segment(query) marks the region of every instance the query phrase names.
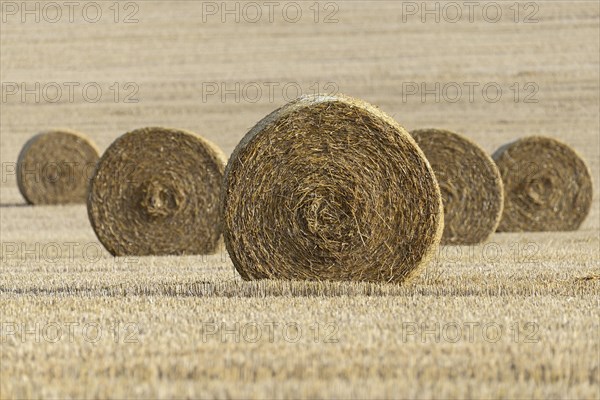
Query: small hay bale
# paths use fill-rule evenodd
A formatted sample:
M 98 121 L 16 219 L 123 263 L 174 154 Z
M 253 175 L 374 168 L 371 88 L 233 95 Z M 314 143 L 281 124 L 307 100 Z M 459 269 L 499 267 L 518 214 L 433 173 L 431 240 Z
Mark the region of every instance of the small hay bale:
M 531 136 L 514 141 L 499 148 L 492 156 L 500 171 L 504 185 L 504 209 L 498 230 L 507 232 L 520 231 L 569 231 L 578 229 L 588 214 L 592 204 L 592 183 L 589 169 L 581 157 L 569 146 L 552 138 L 536 136 Z
M 95 144 L 81 133 L 62 129 L 42 132 L 34 136 L 26 142 L 18 157 L 17 164 L 17 182 L 20 192 L 29 204 L 40 205 L 50 205 L 80 203 L 85 203 L 87 197 L 89 182 L 99 157 L 99 151 Z
M 503 202 L 503 190 L 501 176 L 492 158 L 475 143 L 460 135 L 446 130 L 431 129 L 413 130 L 411 134 L 427 158 L 435 173 L 441 191 L 444 208 L 444 231 L 441 243 L 448 245 L 469 245 L 483 242 L 496 230 L 502 214 Z
M 244 279 L 277 279 L 402 282 L 417 272 L 436 251 L 443 231 L 443 213 L 440 193 L 433 171 L 422 152 L 407 132 L 391 118 L 376 108 L 362 101 L 343 96 L 310 95 L 301 97 L 274 111 L 250 130 L 235 149 L 226 168 L 222 195 L 222 216 L 225 242 L 234 265 Z
M 102 156 L 92 180 L 88 202 L 88 212 L 91 223 L 99 239 L 110 253 L 117 256 L 132 255 L 174 255 L 214 253 L 218 248 L 221 231 L 219 212 L 220 189 L 226 158 L 217 146 L 195 134 L 186 131 L 155 127 L 138 129 L 125 134 L 112 143 Z

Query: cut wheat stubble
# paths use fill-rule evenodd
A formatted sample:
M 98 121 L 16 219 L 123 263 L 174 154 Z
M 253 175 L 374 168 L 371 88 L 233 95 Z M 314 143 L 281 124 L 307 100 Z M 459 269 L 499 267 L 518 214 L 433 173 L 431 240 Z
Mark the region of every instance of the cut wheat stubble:
M 225 242 L 234 265 L 244 279 L 279 279 L 402 282 L 414 275 L 425 265 L 436 250 L 443 230 L 443 213 L 440 193 L 433 171 L 423 154 L 409 134 L 391 118 L 376 108 L 362 101 L 341 95 L 335 96 L 312 95 L 299 98 L 268 115 L 249 131 L 234 151 L 226 168 L 222 196 L 222 215 Z
M 569 146 L 553 138 L 538 136 L 529 136 L 501 146 L 492 156 L 498 167 L 503 180 L 505 201 L 503 214 L 497 231 L 570 231 L 578 229 L 590 211 L 593 193 L 591 176 L 588 167 L 582 158 Z
M 36 205 L 51 205 L 81 203 L 85 203 L 87 197 L 89 182 L 99 157 L 99 151 L 95 144 L 81 133 L 65 129 L 42 132 L 32 137 L 23 147 L 18 157 L 17 164 L 17 182 L 19 190 L 28 203 Z
M 92 180 L 88 205 L 88 212 L 91 223 L 99 239 L 111 254 L 119 256 L 132 255 L 177 255 L 214 253 L 218 248 L 221 236 L 219 213 L 220 189 L 226 158 L 217 146 L 195 134 L 180 130 L 155 127 L 139 129 L 125 134 L 116 140 L 102 156 Z
M 444 206 L 444 233 L 442 237 L 442 244 L 449 245 L 469 245 L 483 242 L 496 230 L 502 214 L 503 202 L 503 190 L 501 176 L 494 162 L 488 154 L 476 144 L 461 135 L 446 130 L 434 129 L 423 129 L 410 132 L 425 155 L 433 168 L 440 187 Z

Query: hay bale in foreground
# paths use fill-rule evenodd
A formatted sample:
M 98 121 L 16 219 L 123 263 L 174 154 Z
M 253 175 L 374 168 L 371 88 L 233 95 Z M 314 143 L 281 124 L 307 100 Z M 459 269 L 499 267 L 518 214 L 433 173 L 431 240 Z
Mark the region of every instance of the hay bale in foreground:
M 312 95 L 299 98 L 268 115 L 249 131 L 234 151 L 226 168 L 223 188 L 222 215 L 225 242 L 234 265 L 244 279 L 267 279 L 338 280 L 401 282 L 417 272 L 436 251 L 443 229 L 443 213 L 440 193 L 433 171 L 423 154 L 409 134 L 389 116 L 365 102 L 343 96 Z
M 589 169 L 581 157 L 567 145 L 549 137 L 531 136 L 514 141 L 499 148 L 492 156 L 497 164 L 503 180 L 505 201 L 503 215 L 497 231 L 568 231 L 578 229 L 590 211 L 592 199 L 592 183 Z
M 102 156 L 92 180 L 88 202 L 88 212 L 91 223 L 99 239 L 112 255 L 173 255 L 214 253 L 218 248 L 221 231 L 219 216 L 220 189 L 226 159 L 222 152 L 213 144 L 195 134 L 181 130 L 154 127 L 138 129 L 125 134 L 112 143 Z
M 496 230 L 502 214 L 503 202 L 503 190 L 501 176 L 494 162 L 488 154 L 475 143 L 460 135 L 446 130 L 430 129 L 423 129 L 410 132 L 429 161 L 435 173 L 441 191 L 444 208 L 444 231 L 441 243 L 452 245 L 466 245 L 480 243 L 484 241 Z
M 26 142 L 18 157 L 17 164 L 17 182 L 20 192 L 29 204 L 40 205 L 49 205 L 79 203 L 85 203 L 88 191 L 89 181 L 99 158 L 99 152 L 95 144 L 82 134 L 71 130 L 62 129 L 42 132 L 34 136 Z

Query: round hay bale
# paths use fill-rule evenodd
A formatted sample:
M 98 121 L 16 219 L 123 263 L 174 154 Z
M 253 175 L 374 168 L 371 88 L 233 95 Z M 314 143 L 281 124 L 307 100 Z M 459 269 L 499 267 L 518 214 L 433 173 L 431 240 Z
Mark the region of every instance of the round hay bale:
M 91 223 L 99 239 L 110 253 L 117 256 L 125 256 L 205 254 L 213 253 L 217 250 L 221 233 L 219 214 L 220 189 L 226 160 L 224 155 L 215 145 L 193 133 L 179 130 L 156 127 L 137 129 L 125 134 L 112 143 L 102 156 L 92 180 L 88 202 L 88 212 Z
M 430 129 L 423 129 L 410 132 L 429 161 L 435 173 L 441 191 L 444 209 L 444 231 L 441 243 L 448 245 L 466 245 L 480 243 L 484 241 L 496 230 L 502 214 L 503 202 L 503 190 L 501 176 L 494 162 L 488 154 L 475 143 L 460 135 L 446 130 Z
M 504 209 L 498 230 L 507 232 L 518 231 L 568 231 L 578 229 L 588 214 L 592 204 L 592 182 L 589 170 L 583 159 L 569 146 L 552 138 L 537 136 L 532 136 L 517 140 L 500 147 L 492 156 L 500 171 L 504 185 Z
M 49 205 L 79 203 L 85 203 L 87 196 L 89 181 L 99 158 L 99 152 L 95 144 L 81 133 L 62 129 L 48 131 L 37 134 L 27 141 L 19 154 L 17 162 L 17 182 L 19 190 L 29 204 L 40 205 Z
M 443 213 L 440 193 L 433 171 L 423 154 L 409 134 L 391 118 L 376 108 L 362 101 L 343 96 L 310 95 L 301 97 L 274 111 L 249 131 L 233 152 L 225 171 L 222 204 L 222 216 L 225 242 L 234 265 L 244 279 L 281 279 L 402 282 L 417 272 L 436 251 L 443 229 Z

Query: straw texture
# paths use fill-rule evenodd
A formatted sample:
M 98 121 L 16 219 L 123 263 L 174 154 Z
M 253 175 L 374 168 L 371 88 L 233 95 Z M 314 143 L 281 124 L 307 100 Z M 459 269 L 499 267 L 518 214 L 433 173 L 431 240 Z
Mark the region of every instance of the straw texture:
M 494 162 L 488 154 L 476 144 L 461 135 L 446 130 L 432 129 L 423 129 L 410 132 L 429 161 L 435 173 L 441 191 L 444 208 L 444 231 L 441 243 L 447 245 L 466 245 L 484 242 L 496 229 L 501 218 L 503 205 L 503 190 L 501 176 Z
M 225 157 L 215 145 L 192 133 L 168 128 L 153 127 L 140 129 L 124 134 L 113 143 L 102 156 L 92 181 L 88 203 L 88 212 L 91 223 L 100 241 L 112 255 L 173 255 L 214 253 L 217 249 L 222 232 L 219 217 L 219 197 L 225 162 Z
M 498 228 L 499 231 L 569 231 L 578 229 L 590 211 L 593 193 L 590 172 L 583 159 L 569 146 L 552 138 L 536 136 L 532 136 L 514 141 L 499 148 L 493 155 L 503 179 L 505 194 L 504 212 Z
M 409 134 L 391 118 L 367 103 L 341 95 L 337 96 L 312 95 L 302 97 L 271 113 L 250 130 L 233 152 L 225 171 L 222 205 L 225 243 L 235 266 L 244 279 L 283 279 L 402 282 L 413 275 L 427 262 L 438 246 L 443 228 L 443 213 L 440 192 L 433 172 L 423 154 Z
M 82 134 L 71 130 L 62 129 L 48 131 L 37 134 L 26 143 L 19 154 L 17 164 L 17 182 L 20 192 L 29 204 L 40 205 L 51 205 L 77 203 L 85 203 L 90 179 L 99 157 L 99 152 L 95 144 Z

